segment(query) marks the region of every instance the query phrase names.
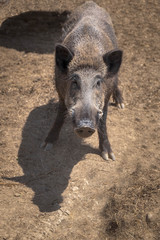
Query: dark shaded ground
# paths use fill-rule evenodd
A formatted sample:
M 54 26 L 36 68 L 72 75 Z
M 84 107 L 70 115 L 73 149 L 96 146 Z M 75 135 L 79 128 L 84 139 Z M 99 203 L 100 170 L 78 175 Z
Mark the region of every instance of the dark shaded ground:
M 72 127 L 68 124 L 62 132 L 61 136 L 61 140 L 55 145 L 55 149 L 53 153 L 47 153 L 40 149 L 39 141 L 42 141 L 44 137 L 49 129 L 46 128 L 47 124 L 51 126 L 53 121 L 54 121 L 57 107 L 57 102 L 56 104 L 52 99 L 48 104 L 35 108 L 29 115 L 24 126 L 22 134 L 22 141 L 19 149 L 18 156 L 18 163 L 23 170 L 24 175 L 19 177 L 10 178 L 7 180 L 12 180 L 26 185 L 28 187 L 32 188 L 35 194 L 33 199 L 33 203 L 36 204 L 41 212 L 49 212 L 57 210 L 60 208 L 59 203 L 61 203 L 63 200 L 61 195 L 67 186 L 70 178 L 70 174 L 73 168 L 87 153 L 91 153 L 98 154 L 98 150 L 97 150 L 86 144 L 81 145 L 81 140 L 73 135 Z M 69 141 L 71 147 L 64 148 L 65 144 Z M 65 160 L 66 150 L 69 157 L 66 163 Z M 54 115 L 52 114 L 54 109 Z
M 0 45 L 11 49 L 15 49 L 18 51 L 23 51 L 27 53 L 31 52 L 35 53 L 44 54 L 53 54 L 55 45 L 54 43 L 58 42 L 61 36 L 61 29 L 63 24 L 67 18 L 70 12 L 65 11 L 61 14 L 58 12 L 30 11 L 30 12 L 23 13 L 17 16 L 14 16 L 5 20 L 2 24 L 0 28 L 0 32 L 1 36 L 0 41 Z M 45 42 L 45 47 L 43 46 L 42 42 Z M 54 35 L 56 31 L 56 36 Z M 15 37 L 16 34 L 16 39 Z
M 159 207 L 160 203 L 159 189 L 160 185 L 159 179 L 160 173 L 158 164 L 160 159 L 159 142 L 159 45 L 159 13 L 160 7 L 158 1 L 124 1 L 95 1 L 108 10 L 113 20 L 120 47 L 124 50 L 124 58 L 120 74 L 121 86 L 125 100 L 126 109 L 120 110 L 110 105 L 109 111 L 108 124 L 110 139 L 117 160 L 105 162 L 99 155 L 97 134 L 83 142 L 74 135 L 69 119 L 67 119 L 55 148 L 50 152 L 45 152 L 39 147 L 43 141 L 55 117 L 57 108 L 57 94 L 52 83 L 54 72 L 54 47 L 60 38 L 62 25 L 70 11 L 84 1 L 73 2 L 69 1 L 55 3 L 39 1 L 39 6 L 33 2 L 29 8 L 28 0 L 24 6 L 17 1 L 14 6 L 12 0 L 1 10 L 1 18 L 7 16 L 11 18 L 1 20 L 0 35 L 0 118 L 1 131 L 0 156 L 1 187 L 0 204 L 1 214 L 0 239 L 14 239 L 18 240 L 39 239 L 52 239 L 56 240 L 71 239 L 103 240 L 110 239 L 126 240 L 131 239 L 158 240 L 160 235 Z M 22 13 L 23 8 L 28 12 Z M 35 12 L 35 8 L 42 11 Z M 13 13 L 19 13 L 15 17 Z M 50 8 L 53 12 L 48 12 Z

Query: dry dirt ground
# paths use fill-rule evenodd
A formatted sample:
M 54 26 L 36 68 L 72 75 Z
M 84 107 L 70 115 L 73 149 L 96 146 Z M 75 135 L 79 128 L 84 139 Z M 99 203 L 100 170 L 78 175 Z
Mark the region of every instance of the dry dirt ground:
M 97 133 L 83 142 L 74 135 L 69 117 L 67 118 L 59 139 L 53 150 L 45 153 L 40 147 L 56 115 L 57 105 L 57 95 L 53 84 L 54 68 L 54 44 L 59 41 L 61 33 L 61 27 L 67 16 L 68 12 L 85 1 L 52 1 L 52 7 L 50 13 L 47 9 L 46 1 L 39 1 L 41 5 L 27 5 L 14 1 L 8 1 L 3 5 L 1 0 L 0 55 L 0 144 L 0 240 L 66 240 L 133 240 L 156 240 L 160 239 L 160 180 L 159 162 L 160 158 L 160 129 L 159 98 L 160 94 L 159 75 L 159 56 L 160 6 L 158 0 L 124 1 L 113 0 L 95 1 L 101 6 L 107 9 L 111 16 L 114 24 L 120 48 L 124 50 L 123 64 L 120 73 L 120 84 L 125 100 L 125 110 L 120 110 L 113 106 L 109 106 L 108 125 L 109 136 L 117 161 L 104 161 L 99 154 Z M 45 11 L 33 12 L 36 10 L 43 10 Z

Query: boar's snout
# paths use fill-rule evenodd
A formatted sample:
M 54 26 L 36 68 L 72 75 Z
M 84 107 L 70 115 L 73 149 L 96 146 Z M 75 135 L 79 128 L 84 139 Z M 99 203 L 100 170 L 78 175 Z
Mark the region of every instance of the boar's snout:
M 95 129 L 93 125 L 92 121 L 88 120 L 83 120 L 81 121 L 80 121 L 79 125 L 74 130 L 77 135 L 82 138 L 86 138 L 91 136 L 95 131 Z

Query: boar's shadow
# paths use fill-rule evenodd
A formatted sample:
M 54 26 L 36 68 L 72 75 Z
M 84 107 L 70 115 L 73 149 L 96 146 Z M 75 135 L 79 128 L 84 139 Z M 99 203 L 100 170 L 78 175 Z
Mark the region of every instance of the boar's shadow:
M 90 152 L 97 153 L 97 150 L 92 149 L 90 146 L 84 144 L 73 132 L 72 126 L 68 123 L 64 125 L 60 134 L 60 138 L 54 146 L 53 150 L 49 152 L 46 152 L 39 147 L 44 140 L 56 116 L 57 103 L 53 100 L 46 105 L 35 108 L 29 115 L 24 126 L 22 134 L 22 142 L 21 142 L 18 154 L 18 164 L 23 168 L 24 175 L 11 178 L 4 178 L 6 179 L 22 183 L 34 191 L 33 203 L 37 205 L 42 212 L 47 212 L 54 211 L 60 208 L 60 204 L 63 201 L 62 194 L 67 187 L 71 172 L 75 164 L 82 160 L 85 154 Z M 59 41 L 59 37 L 61 36 L 62 24 L 67 19 L 68 12 L 64 12 L 60 14 L 57 12 L 28 12 L 6 19 L 2 24 L 0 28 L 0 45 L 9 48 L 13 48 L 19 51 L 41 53 L 39 54 L 48 53 L 53 53 L 54 51 L 55 43 Z
M 27 53 L 29 52 L 33 52 L 42 54 L 47 53 L 54 53 L 55 44 L 59 41 L 59 39 L 62 33 L 62 28 L 63 24 L 67 18 L 70 13 L 69 11 L 65 11 L 61 13 L 57 12 L 37 11 L 28 11 L 30 12 L 25 12 L 13 17 L 8 18 L 1 24 L 0 29 L 0 46 L 13 49 Z
M 98 153 L 98 150 L 94 149 L 88 145 L 83 144 L 82 140 L 73 133 L 73 129 L 71 125 L 71 121 L 67 118 L 65 123 L 62 128 L 59 139 L 51 151 L 47 152 L 40 148 L 40 146 L 48 132 L 56 116 L 57 103 L 53 100 L 46 105 L 35 108 L 29 115 L 24 126 L 22 133 L 22 141 L 19 149 L 18 156 L 18 164 L 23 168 L 24 175 L 11 178 L 4 178 L 6 179 L 22 183 L 33 190 L 35 194 L 33 199 L 33 203 L 37 205 L 41 212 L 48 212 L 58 210 L 63 200 L 62 195 L 68 184 L 70 178 L 70 174 L 75 164 L 82 160 L 86 153 Z

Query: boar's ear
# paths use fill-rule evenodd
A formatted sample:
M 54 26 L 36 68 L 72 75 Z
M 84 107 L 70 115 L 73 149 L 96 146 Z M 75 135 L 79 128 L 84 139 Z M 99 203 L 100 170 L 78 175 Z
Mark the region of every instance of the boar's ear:
M 103 55 L 103 59 L 105 63 L 108 67 L 108 73 L 109 75 L 113 75 L 117 73 L 119 70 L 122 60 L 122 56 L 123 52 L 121 50 L 117 49 L 116 50 L 112 50 Z
M 73 55 L 68 48 L 64 46 L 59 44 L 59 45 L 56 46 L 55 53 L 55 57 L 57 66 L 63 71 L 65 71 L 67 68 L 70 61 L 72 60 L 73 56 Z

